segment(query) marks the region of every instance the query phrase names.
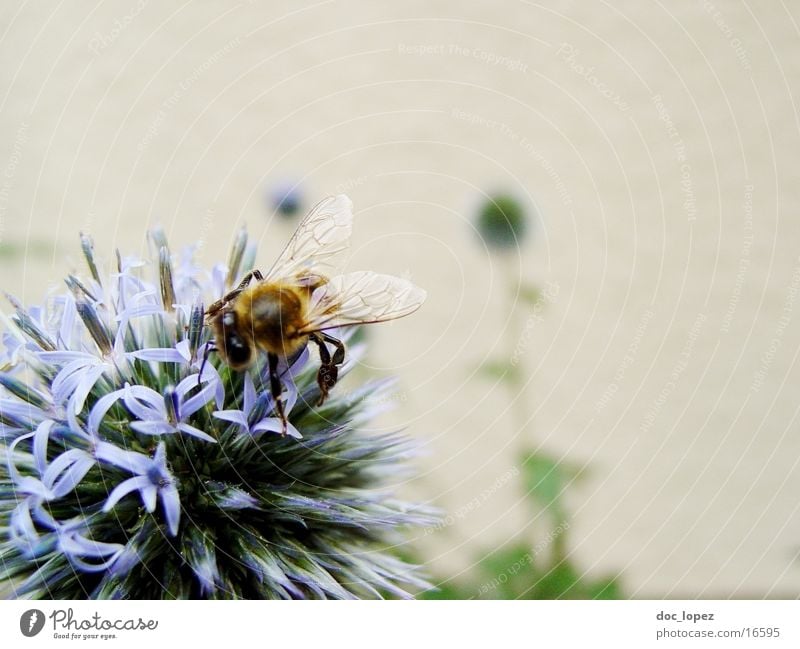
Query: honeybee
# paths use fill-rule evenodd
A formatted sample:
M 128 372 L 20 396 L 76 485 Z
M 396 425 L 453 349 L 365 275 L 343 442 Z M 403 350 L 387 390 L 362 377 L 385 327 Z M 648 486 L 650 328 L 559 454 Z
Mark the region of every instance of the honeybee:
M 267 353 L 271 392 L 285 435 L 287 426 L 278 367 L 280 359 L 292 359 L 312 341 L 319 349 L 320 363 L 317 378 L 320 394 L 318 405 L 322 404 L 338 380 L 338 370 L 345 359 L 345 344 L 327 333 L 329 329 L 386 321 L 406 316 L 418 309 L 425 300 L 426 292 L 404 279 L 367 271 L 353 272 L 329 277 L 337 256 L 348 247 L 353 222 L 352 203 L 345 194 L 326 198 L 314 207 L 302 221 L 272 268 L 263 275 L 258 269 L 247 272 L 240 284 L 206 309 L 206 323 L 213 329 L 214 339 L 205 352 L 216 351 L 233 370 L 245 370 L 255 362 L 259 350 Z

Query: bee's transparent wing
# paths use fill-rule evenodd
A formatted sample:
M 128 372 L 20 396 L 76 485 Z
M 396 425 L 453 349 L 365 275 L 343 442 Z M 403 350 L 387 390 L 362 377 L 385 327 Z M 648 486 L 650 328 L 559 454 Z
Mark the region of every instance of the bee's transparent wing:
M 347 249 L 351 234 L 353 217 L 351 200 L 344 194 L 324 198 L 303 219 L 284 250 L 275 263 L 265 276 L 265 280 L 291 279 L 322 274 L 329 274 L 334 256 Z
M 316 289 L 312 294 L 305 326 L 301 333 L 306 333 L 343 326 L 380 322 L 400 318 L 413 312 L 419 308 L 426 298 L 426 292 L 408 281 L 394 276 L 379 274 L 368 271 L 358 271 L 334 277 L 326 284 Z

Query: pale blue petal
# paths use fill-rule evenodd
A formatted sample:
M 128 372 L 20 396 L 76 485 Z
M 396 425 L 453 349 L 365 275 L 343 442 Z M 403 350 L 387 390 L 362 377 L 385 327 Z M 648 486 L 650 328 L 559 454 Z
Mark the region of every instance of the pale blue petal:
M 26 428 L 8 426 L 1 421 L 0 422 L 0 443 L 7 443 L 17 435 L 22 433 L 29 429 Z
M 52 389 L 54 403 L 61 405 L 68 401 L 70 397 L 74 392 L 80 383 L 83 373 L 84 365 L 78 370 L 64 377 L 64 379 L 56 388 Z
M 217 407 L 221 408 L 224 401 L 224 387 L 221 383 L 219 374 L 214 366 L 211 362 L 207 362 L 203 363 L 203 354 L 199 352 L 198 356 L 191 365 L 191 367 L 199 370 L 202 366 L 202 372 L 199 378 L 199 382 L 204 383 L 209 383 L 213 382 L 217 387 L 217 389 L 215 397 L 217 401 Z M 195 387 L 198 383 L 198 374 L 193 374 L 183 381 L 193 378 Z M 188 381 L 185 390 L 180 394 L 184 394 L 190 390 L 192 386 Z M 189 360 L 188 341 L 182 341 L 179 345 L 186 343 L 187 349 L 187 361 Z M 182 391 L 184 386 L 180 386 Z
M 69 558 L 84 556 L 95 556 L 88 551 L 80 540 L 81 537 L 75 538 L 76 534 L 73 532 L 68 532 L 59 534 L 59 550 Z
M 282 433 L 282 421 L 278 418 L 266 418 L 253 425 L 251 429 L 253 433 L 260 432 L 273 432 Z
M 66 294 L 63 307 L 59 331 L 59 336 L 61 340 L 61 344 L 68 348 L 71 346 L 73 337 L 75 330 L 75 326 L 77 311 L 75 307 L 75 300 L 71 295 Z
M 77 449 L 72 449 L 61 454 L 53 460 L 47 468 L 42 477 L 42 482 L 48 488 L 52 488 L 55 481 L 62 472 L 75 462 L 76 458 L 76 452 L 81 453 L 85 453 Z
M 45 473 L 47 462 L 47 450 L 50 433 L 55 422 L 51 420 L 45 420 L 38 426 L 34 432 L 33 439 L 33 454 L 37 470 L 40 476 Z
M 282 423 L 280 418 L 267 418 L 253 425 L 251 429 L 252 433 L 273 432 L 281 434 L 283 430 Z M 287 433 L 288 435 L 297 439 L 302 439 L 302 436 L 298 430 L 289 422 L 287 422 Z
M 125 385 L 125 405 L 128 406 L 128 399 L 136 399 L 145 403 L 149 406 L 163 415 L 167 414 L 164 408 L 164 397 L 154 390 L 141 385 Z
M 65 527 L 67 525 L 74 525 L 81 519 L 73 519 L 74 522 L 70 521 L 64 524 L 60 523 L 54 519 L 52 515 L 43 508 L 40 503 L 33 503 L 31 510 L 31 514 L 35 522 L 51 530 L 58 530 Z
M 70 431 L 88 441 L 95 441 L 96 436 L 89 434 L 85 431 L 83 429 L 74 410 L 68 407 L 66 410 L 68 424 Z
M 70 532 L 59 534 L 59 545 L 64 554 L 70 557 L 77 557 L 100 558 L 116 554 L 122 551 L 124 547 L 120 544 L 116 543 L 110 543 L 97 541 L 86 538 L 75 530 Z
M 211 273 L 211 280 L 212 294 L 216 300 L 224 295 L 226 282 L 229 270 L 227 266 L 223 263 L 218 263 L 213 266 Z
M 48 489 L 52 489 L 56 481 L 62 473 L 78 460 L 81 456 L 88 457 L 93 460 L 86 452 L 80 449 L 72 449 L 61 454 L 54 459 L 47 468 L 42 477 L 42 482 Z
M 140 258 L 133 255 L 127 255 L 122 257 L 120 266 L 122 272 L 112 273 L 112 277 L 124 277 L 135 281 L 140 284 L 142 283 L 135 277 L 130 275 L 129 272 L 132 269 L 142 267 L 145 265 L 145 261 Z
M 298 392 L 293 380 L 285 380 L 284 383 L 286 390 L 284 397 L 284 410 L 287 415 L 293 410 L 298 398 Z
M 113 354 L 115 358 L 121 359 L 126 357 L 125 345 L 126 333 L 128 333 L 129 325 L 128 321 L 124 320 L 118 324 L 114 337 L 113 348 Z
M 165 312 L 160 306 L 153 304 L 145 304 L 140 306 L 132 308 L 126 310 L 127 319 L 132 319 L 145 316 L 161 314 Z M 117 316 L 117 320 L 121 319 L 122 316 Z
M 215 404 L 218 410 L 223 408 L 225 397 L 225 392 L 224 385 L 215 367 L 210 362 L 206 362 L 201 377 L 201 381 L 206 382 L 215 386 Z
M 113 565 L 117 559 L 118 554 L 115 554 L 105 561 L 96 564 L 87 562 L 78 556 L 74 555 L 67 555 L 65 554 L 73 565 L 78 568 L 83 572 L 91 573 L 94 572 L 103 572 Z
M 28 403 L 17 400 L 7 399 L 0 399 L 0 414 L 4 415 L 14 420 L 31 425 L 33 425 L 45 418 L 46 414 L 40 409 Z
M 22 476 L 17 470 L 13 459 L 16 446 L 21 442 L 31 438 L 35 435 L 35 432 L 31 432 L 17 437 L 11 444 L 5 454 L 5 458 L 10 476 L 16 484 L 20 484 L 22 481 Z
M 98 357 L 90 353 L 77 351 L 41 351 L 36 353 L 37 357 L 51 365 L 66 363 L 70 363 L 76 361 L 82 361 L 87 364 L 91 364 L 95 361 L 101 362 Z
M 46 487 L 42 481 L 30 476 L 23 476 L 15 482 L 15 487 L 17 491 L 35 498 L 48 501 L 51 500 L 55 497 L 52 491 Z
M 103 512 L 108 512 L 116 505 L 118 501 L 131 492 L 139 490 L 140 491 L 150 487 L 154 489 L 154 487 L 148 478 L 144 476 L 136 476 L 125 480 L 115 487 L 109 495 L 103 507 Z
M 0 399 L 0 415 L 4 415 L 9 418 L 18 420 L 24 423 L 30 422 L 32 425 L 34 422 L 33 418 L 35 415 L 37 421 L 41 421 L 45 413 L 35 406 L 16 399 Z
M 202 431 L 197 428 L 192 426 L 185 423 L 180 423 L 176 426 L 179 430 L 193 436 L 208 442 L 216 443 L 215 439 L 203 431 Z
M 151 513 L 155 510 L 158 490 L 156 486 L 147 478 L 147 484 L 140 489 L 140 495 L 146 510 Z
M 179 352 L 172 348 L 152 348 L 150 349 L 138 350 L 130 353 L 130 356 L 146 361 L 182 363 L 186 361 Z
M 66 453 L 75 453 L 74 461 L 69 466 L 52 487 L 55 498 L 60 498 L 71 492 L 80 482 L 86 474 L 95 465 L 95 459 L 83 451 L 78 449 L 74 449 Z M 45 481 L 47 485 L 47 477 Z
M 215 396 L 215 404 L 218 409 L 223 407 L 225 399 L 225 391 L 224 386 L 221 380 L 217 376 L 217 380 L 215 383 L 216 387 Z
M 9 524 L 9 532 L 12 542 L 18 547 L 29 553 L 31 553 L 40 540 L 40 536 L 36 530 L 31 517 L 28 500 L 23 500 L 11 513 Z
M 163 400 L 163 396 L 154 390 L 144 386 L 138 385 L 126 385 L 124 397 L 125 404 L 131 412 L 141 419 L 151 419 L 155 418 L 166 419 L 166 411 Z M 137 402 L 144 402 L 145 406 Z
M 198 385 L 198 378 L 196 373 L 185 378 L 181 381 L 178 384 L 175 388 L 175 392 L 182 400 L 185 395 Z
M 206 405 L 214 396 L 216 390 L 216 386 L 212 384 L 208 384 L 199 392 L 180 405 L 180 420 L 185 420 L 198 410 Z
M 92 434 L 96 434 L 103 419 L 109 410 L 115 402 L 124 396 L 124 389 L 120 389 L 103 396 L 95 403 L 90 412 L 87 424 L 88 431 Z
M 180 299 L 173 306 L 177 312 L 179 312 L 184 320 L 188 321 L 192 307 L 184 302 L 186 301 Z M 174 269 L 173 276 L 175 286 L 176 298 L 181 291 L 179 287 L 183 280 L 183 278 L 179 276 L 178 272 Z
M 291 422 L 288 422 L 287 427 L 287 435 L 288 435 L 296 439 L 302 439 L 303 437 L 299 430 L 294 426 L 293 426 Z
M 176 344 L 175 349 L 185 362 L 189 363 L 191 356 L 190 343 L 188 339 L 184 339 Z M 187 312 L 187 321 L 189 315 Z
M 178 490 L 172 482 L 168 486 L 161 488 L 160 493 L 161 500 L 168 526 L 171 536 L 176 536 L 178 531 L 181 511 L 181 505 Z
M 249 416 L 256 401 L 256 392 L 250 372 L 246 372 L 244 380 L 244 390 L 243 407 L 242 409 L 245 415 Z
M 116 558 L 110 568 L 111 574 L 115 576 L 124 576 L 128 574 L 131 569 L 141 561 L 141 558 L 136 548 L 132 545 L 128 545 Z
M 160 442 L 157 448 L 154 456 L 153 461 L 157 466 L 162 468 L 166 468 L 166 445 L 164 442 Z
M 212 412 L 213 416 L 219 419 L 238 424 L 240 426 L 246 429 L 250 428 L 247 419 L 247 418 L 241 410 L 224 410 Z
M 99 460 L 123 468 L 129 472 L 144 475 L 152 465 L 152 459 L 144 454 L 132 451 L 123 450 L 112 444 L 105 442 L 98 442 L 95 447 L 95 457 Z
M 302 371 L 309 360 L 310 354 L 308 346 L 307 345 L 282 376 L 293 380 Z
M 138 281 L 138 285 L 141 289 L 138 293 L 134 294 L 131 299 L 132 302 L 142 302 L 149 305 L 160 306 L 160 303 L 157 297 L 156 291 L 151 284 L 143 281 Z
M 51 385 L 51 389 L 55 403 L 62 403 L 70 396 L 77 386 L 81 379 L 81 370 L 93 364 L 85 359 L 80 359 L 69 362 L 58 372 Z
M 159 435 L 170 434 L 176 432 L 176 426 L 166 421 L 157 421 L 151 420 L 149 421 L 138 421 L 130 423 L 130 427 L 134 430 L 142 434 L 149 435 Z
M 107 366 L 103 364 L 87 370 L 76 389 L 73 396 L 71 406 L 76 414 L 80 413 L 83 408 L 86 399 L 88 395 L 105 370 Z

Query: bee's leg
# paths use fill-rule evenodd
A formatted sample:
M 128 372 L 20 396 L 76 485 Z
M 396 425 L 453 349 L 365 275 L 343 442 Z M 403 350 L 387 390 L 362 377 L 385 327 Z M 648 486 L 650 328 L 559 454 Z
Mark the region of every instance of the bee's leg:
M 209 357 L 210 353 L 217 351 L 216 343 L 212 339 L 205 344 L 205 347 L 203 357 L 198 375 L 198 386 L 200 386 L 202 374 Z
M 245 274 L 245 275 L 240 283 L 236 289 L 240 291 L 247 287 L 247 286 L 254 277 L 258 281 L 262 281 L 263 277 L 262 273 L 258 269 L 254 269 Z
M 318 345 L 321 363 L 317 378 L 318 385 L 320 389 L 320 395 L 317 405 L 322 405 L 327 398 L 330 390 L 334 387 L 338 380 L 338 367 L 344 360 L 344 345 L 339 341 L 325 334 L 313 333 L 309 337 Z M 336 350 L 332 358 L 326 344 L 326 340 L 337 345 Z
M 220 299 L 210 305 L 206 312 L 206 317 L 211 318 L 229 302 L 239 295 L 249 284 L 254 277 L 258 281 L 263 280 L 263 276 L 260 270 L 254 269 L 246 273 L 239 285 Z
M 333 355 L 332 362 L 337 365 L 343 364 L 345 357 L 345 346 L 343 342 L 324 332 L 320 332 L 320 334 L 325 341 L 334 345 L 336 349 Z
M 282 435 L 286 435 L 288 428 L 288 422 L 285 414 L 282 390 L 282 386 L 278 372 L 278 365 L 279 359 L 277 355 L 268 352 L 268 359 L 271 393 L 275 404 L 275 408 L 282 423 Z

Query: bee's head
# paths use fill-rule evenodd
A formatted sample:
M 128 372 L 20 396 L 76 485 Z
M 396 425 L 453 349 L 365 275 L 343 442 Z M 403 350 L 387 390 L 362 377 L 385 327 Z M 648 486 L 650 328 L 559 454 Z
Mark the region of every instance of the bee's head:
M 246 369 L 252 362 L 255 353 L 255 349 L 250 337 L 238 324 L 235 312 L 231 310 L 225 310 L 216 316 L 214 324 L 217 351 L 231 368 L 238 370 Z

